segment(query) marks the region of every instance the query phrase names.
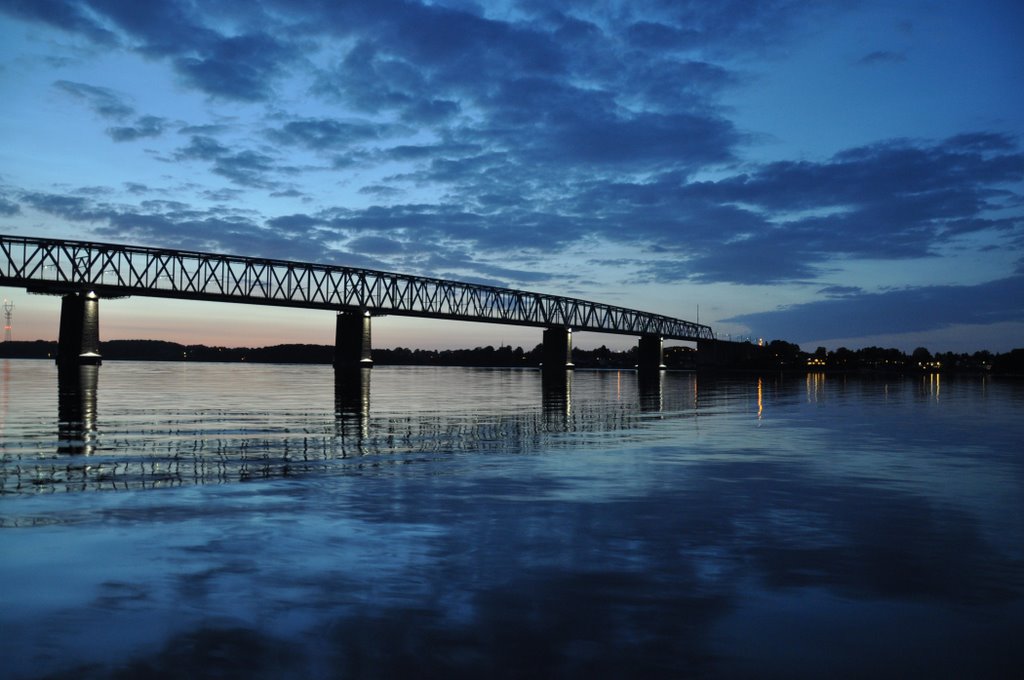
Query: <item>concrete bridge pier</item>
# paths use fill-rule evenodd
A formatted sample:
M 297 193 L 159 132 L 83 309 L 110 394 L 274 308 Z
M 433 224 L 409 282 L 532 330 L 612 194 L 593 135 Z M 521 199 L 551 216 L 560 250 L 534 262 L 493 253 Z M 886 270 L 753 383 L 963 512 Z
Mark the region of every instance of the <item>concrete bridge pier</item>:
M 574 368 L 572 357 L 572 330 L 567 327 L 550 327 L 543 332 L 543 356 L 542 367 L 545 372 L 558 371 L 563 371 Z
M 663 336 L 647 334 L 640 337 L 638 345 L 638 370 L 642 372 L 656 372 L 666 368 L 663 359 Z
M 336 324 L 336 336 L 334 366 L 339 369 L 362 368 L 372 368 L 371 319 L 369 311 L 341 312 L 337 315 Z
M 101 365 L 99 338 L 99 298 L 94 292 L 66 294 L 62 300 L 57 359 L 59 365 Z

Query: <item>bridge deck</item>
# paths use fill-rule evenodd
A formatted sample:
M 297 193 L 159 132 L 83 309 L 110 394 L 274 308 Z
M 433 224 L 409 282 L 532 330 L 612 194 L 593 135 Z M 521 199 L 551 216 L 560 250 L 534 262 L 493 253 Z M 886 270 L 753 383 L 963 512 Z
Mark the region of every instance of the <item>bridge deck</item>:
M 664 338 L 695 341 L 715 339 L 710 327 L 680 319 L 567 297 L 349 267 L 92 242 L 0 235 L 0 285 L 22 287 L 34 292 L 59 294 L 92 291 L 100 297 L 150 296 L 345 311 L 368 311 L 373 315 L 401 315 L 544 327 L 560 326 L 585 331 L 635 335 L 659 335 Z

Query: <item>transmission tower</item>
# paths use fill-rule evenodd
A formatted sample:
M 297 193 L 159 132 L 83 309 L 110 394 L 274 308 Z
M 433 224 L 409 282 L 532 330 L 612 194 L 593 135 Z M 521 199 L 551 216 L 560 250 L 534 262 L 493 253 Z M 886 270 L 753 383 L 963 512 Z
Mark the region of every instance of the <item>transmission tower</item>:
M 12 318 L 14 306 L 14 303 L 4 298 L 3 308 L 5 325 L 4 330 L 4 341 L 9 343 L 12 339 Z

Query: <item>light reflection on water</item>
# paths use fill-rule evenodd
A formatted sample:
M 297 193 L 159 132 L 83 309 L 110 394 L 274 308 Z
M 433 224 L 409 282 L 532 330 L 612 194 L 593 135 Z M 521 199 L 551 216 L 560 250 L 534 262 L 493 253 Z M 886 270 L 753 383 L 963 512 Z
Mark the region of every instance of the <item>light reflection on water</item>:
M 476 369 L 472 372 L 490 379 L 452 386 L 452 377 L 466 372 L 441 369 L 368 370 L 335 373 L 322 367 L 290 367 L 295 372 L 278 380 L 263 373 L 264 367 L 241 366 L 245 379 L 184 364 L 170 367 L 159 365 L 139 383 L 131 372 L 105 377 L 101 390 L 96 366 L 60 370 L 34 365 L 42 383 L 58 372 L 56 442 L 49 441 L 45 429 L 8 440 L 0 493 L 24 493 L 163 486 L 294 475 L 324 468 L 339 469 L 339 461 L 372 454 L 408 455 L 417 453 L 492 452 L 528 452 L 559 444 L 553 433 L 572 432 L 597 436 L 602 432 L 627 430 L 645 414 L 664 412 L 663 375 L 638 380 L 632 372 L 611 372 L 596 372 L 579 379 L 588 391 L 573 404 L 574 372 L 542 380 L 538 372 Z M 686 391 L 669 407 L 693 411 Z M 48 396 L 40 393 L 39 411 L 52 410 Z M 98 417 L 98 393 L 108 414 Z M 562 445 L 578 445 L 578 437 Z M 377 396 L 371 412 L 371 391 Z
M 12 677 L 142 675 L 173 667 L 174 674 L 281 677 L 716 676 L 1012 675 L 1024 659 L 1016 639 L 1024 621 L 1024 462 L 1022 458 L 1024 385 L 979 378 L 805 376 L 717 379 L 676 372 L 640 381 L 634 372 L 579 372 L 546 383 L 534 371 L 386 368 L 338 377 L 329 367 L 108 363 L 93 375 L 61 376 L 46 362 L 4 361 L 0 408 L 0 655 Z

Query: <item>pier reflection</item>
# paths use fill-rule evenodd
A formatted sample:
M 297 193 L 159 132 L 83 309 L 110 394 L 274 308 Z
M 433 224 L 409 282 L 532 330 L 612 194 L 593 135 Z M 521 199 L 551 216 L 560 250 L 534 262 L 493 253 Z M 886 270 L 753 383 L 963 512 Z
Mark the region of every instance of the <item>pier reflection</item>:
M 572 387 L 574 371 L 570 370 L 563 371 L 541 371 L 543 413 L 547 424 L 557 426 L 566 429 L 570 429 L 573 414 L 572 401 Z
M 279 387 L 269 405 L 259 400 L 266 376 L 250 390 L 226 390 L 223 396 L 204 402 L 209 393 L 195 390 L 196 403 L 178 401 L 148 404 L 124 400 L 124 383 L 114 378 L 100 447 L 97 418 L 98 366 L 64 367 L 58 373 L 58 407 L 55 441 L 40 448 L 38 439 L 9 444 L 0 465 L 0 494 L 144 488 L 235 482 L 242 480 L 415 463 L 458 454 L 524 454 L 606 440 L 607 433 L 645 427 L 653 412 L 661 418 L 689 418 L 695 414 L 697 398 L 696 375 L 655 373 L 643 376 L 631 371 L 572 371 L 545 373 L 394 371 L 374 381 L 371 369 L 338 370 L 328 379 L 290 385 L 291 369 L 259 369 L 278 378 Z M 709 405 L 746 397 L 750 388 L 719 389 L 704 401 Z M 371 399 L 371 381 L 381 393 Z M 142 367 L 129 369 L 149 376 Z
M 0 380 L 0 439 L 5 435 L 8 414 L 8 401 L 9 387 L 11 376 L 10 360 L 4 359 L 2 363 L 2 380 Z
M 334 373 L 335 393 L 335 420 L 338 436 L 344 439 L 355 439 L 357 443 L 369 437 L 370 417 L 370 391 L 372 368 L 336 368 Z
M 58 370 L 58 453 L 91 455 L 95 451 L 97 443 L 97 390 L 99 365 L 84 365 L 82 366 L 60 366 Z
M 665 375 L 663 371 L 638 371 L 637 375 L 640 409 L 644 412 L 661 412 L 664 407 L 664 383 Z

